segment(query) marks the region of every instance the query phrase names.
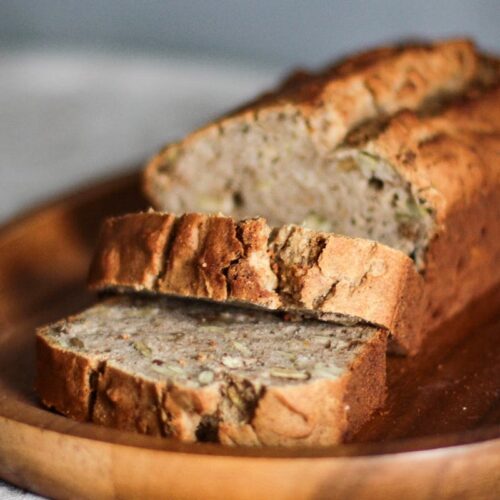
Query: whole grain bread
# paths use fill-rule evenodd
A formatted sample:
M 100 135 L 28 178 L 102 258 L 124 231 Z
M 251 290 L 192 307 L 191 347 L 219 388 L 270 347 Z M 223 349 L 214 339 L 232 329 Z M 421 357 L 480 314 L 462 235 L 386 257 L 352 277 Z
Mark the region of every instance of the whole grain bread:
M 75 316 L 37 330 L 37 391 L 44 404 L 73 419 L 92 422 L 124 430 L 177 439 L 185 442 L 216 441 L 229 445 L 327 446 L 349 439 L 383 402 L 385 397 L 385 365 L 386 331 L 365 325 L 337 326 L 313 320 L 298 322 L 284 321 L 273 313 L 192 301 L 160 298 L 155 299 L 119 297 L 105 301 Z
M 156 209 L 177 213 L 192 211 L 211 213 L 220 211 L 237 218 L 263 216 L 274 226 L 293 223 L 325 231 L 373 239 L 406 253 L 414 260 L 425 281 L 425 302 L 424 330 L 429 331 L 461 309 L 469 302 L 500 282 L 500 267 L 496 265 L 500 256 L 500 170 L 497 165 L 500 143 L 500 112 L 499 61 L 478 52 L 472 43 L 464 40 L 453 40 L 426 45 L 379 49 L 355 57 L 317 74 L 298 74 L 273 92 L 189 135 L 178 143 L 169 145 L 150 161 L 144 174 L 145 191 Z
M 89 286 L 95 290 L 143 291 L 175 296 L 200 298 L 223 302 L 245 304 L 348 324 L 363 321 L 388 329 L 395 342 L 391 347 L 402 352 L 416 352 L 421 336 L 422 281 L 409 256 L 373 241 L 346 237 L 291 225 L 272 230 L 262 218 L 237 221 L 227 216 L 192 213 L 181 216 L 150 211 L 108 219 L 104 222 L 89 275 Z

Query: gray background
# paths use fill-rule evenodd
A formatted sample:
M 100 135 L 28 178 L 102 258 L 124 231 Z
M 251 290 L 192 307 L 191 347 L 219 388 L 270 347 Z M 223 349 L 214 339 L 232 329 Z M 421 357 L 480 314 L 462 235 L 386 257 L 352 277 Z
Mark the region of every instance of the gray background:
M 109 175 L 141 161 L 164 142 L 178 137 L 212 117 L 269 86 L 288 69 L 296 65 L 316 66 L 340 55 L 375 44 L 420 37 L 446 37 L 459 34 L 473 36 L 485 49 L 500 52 L 500 0 L 389 0 L 383 1 L 339 0 L 335 1 L 209 0 L 149 1 L 131 0 L 0 0 L 0 224 L 31 205 L 98 176 Z M 0 480 L 0 498 L 23 497 L 21 490 L 7 488 Z
M 306 0 L 302 1 L 284 0 L 180 0 L 176 1 L 106 0 L 0 0 L 0 36 L 3 41 L 30 44 L 66 44 L 162 52 L 169 49 L 213 56 L 222 56 L 234 59 L 272 63 L 282 68 L 299 63 L 318 64 L 338 54 L 377 43 L 410 37 L 454 35 L 458 33 L 472 35 L 484 46 L 491 49 L 498 48 L 500 41 L 500 0 Z

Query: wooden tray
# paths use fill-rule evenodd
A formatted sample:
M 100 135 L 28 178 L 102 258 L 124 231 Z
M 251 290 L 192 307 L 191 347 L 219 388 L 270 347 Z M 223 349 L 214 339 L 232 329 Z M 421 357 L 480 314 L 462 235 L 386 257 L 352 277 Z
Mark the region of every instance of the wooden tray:
M 96 298 L 84 290 L 84 281 L 97 229 L 103 216 L 134 210 L 146 206 L 139 193 L 137 172 L 89 187 L 18 218 L 0 230 L 0 476 L 10 482 L 45 495 L 60 497 L 136 497 L 165 496 L 173 498 L 402 498 L 489 498 L 500 490 L 500 289 L 492 292 L 433 335 L 421 354 L 414 359 L 390 358 L 388 370 L 390 390 L 387 406 L 365 426 L 352 444 L 325 449 L 296 450 L 270 449 L 232 449 L 214 445 L 183 445 L 164 439 L 141 436 L 74 422 L 41 408 L 33 391 L 33 339 L 35 326 L 74 312 L 92 303 Z

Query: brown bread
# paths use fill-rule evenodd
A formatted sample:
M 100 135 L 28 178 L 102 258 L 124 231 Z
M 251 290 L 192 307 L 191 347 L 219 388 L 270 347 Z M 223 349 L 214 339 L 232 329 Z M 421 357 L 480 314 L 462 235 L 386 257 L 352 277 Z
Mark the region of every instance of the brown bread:
M 328 446 L 349 439 L 383 402 L 385 397 L 385 366 L 386 332 L 366 325 L 336 326 L 314 320 L 299 322 L 284 321 L 272 313 L 175 299 L 134 299 L 122 297 L 106 301 L 80 314 L 39 330 L 37 334 L 37 390 L 43 403 L 69 417 L 130 431 L 172 438 L 187 442 L 202 441 L 218 441 L 227 445 Z

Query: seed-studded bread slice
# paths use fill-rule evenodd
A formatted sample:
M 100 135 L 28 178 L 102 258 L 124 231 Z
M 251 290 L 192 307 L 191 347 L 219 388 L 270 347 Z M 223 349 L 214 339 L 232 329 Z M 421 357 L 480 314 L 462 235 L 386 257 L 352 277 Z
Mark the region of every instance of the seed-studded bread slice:
M 89 286 L 96 290 L 130 290 L 239 303 L 295 313 L 346 324 L 363 320 L 383 327 L 392 332 L 398 351 L 415 352 L 420 342 L 422 280 L 410 258 L 402 253 L 373 241 L 351 238 L 290 225 L 272 230 L 262 218 L 249 219 L 238 222 L 227 216 L 190 213 L 177 218 L 174 214 L 148 212 L 107 219 L 103 225 L 89 275 Z
M 312 320 L 300 322 L 284 321 L 273 313 L 191 301 L 161 298 L 153 299 L 120 297 L 103 302 L 78 315 L 41 329 L 37 333 L 37 390 L 44 404 L 69 417 L 130 431 L 175 438 L 186 442 L 215 441 L 230 445 L 327 446 L 348 439 L 384 401 L 386 332 L 366 325 L 340 326 Z
M 273 93 L 189 135 L 177 144 L 169 145 L 150 161 L 145 173 L 145 190 L 156 209 L 172 212 L 222 212 L 237 218 L 263 216 L 274 226 L 291 223 L 352 236 L 374 239 L 402 251 L 413 258 L 425 279 L 427 300 L 425 329 L 429 330 L 500 281 L 500 267 L 495 265 L 500 253 L 500 178 L 498 166 L 498 152 L 500 145 L 500 98 L 498 61 L 479 54 L 470 42 L 457 40 L 429 45 L 377 50 L 354 58 L 318 74 L 299 74 Z

